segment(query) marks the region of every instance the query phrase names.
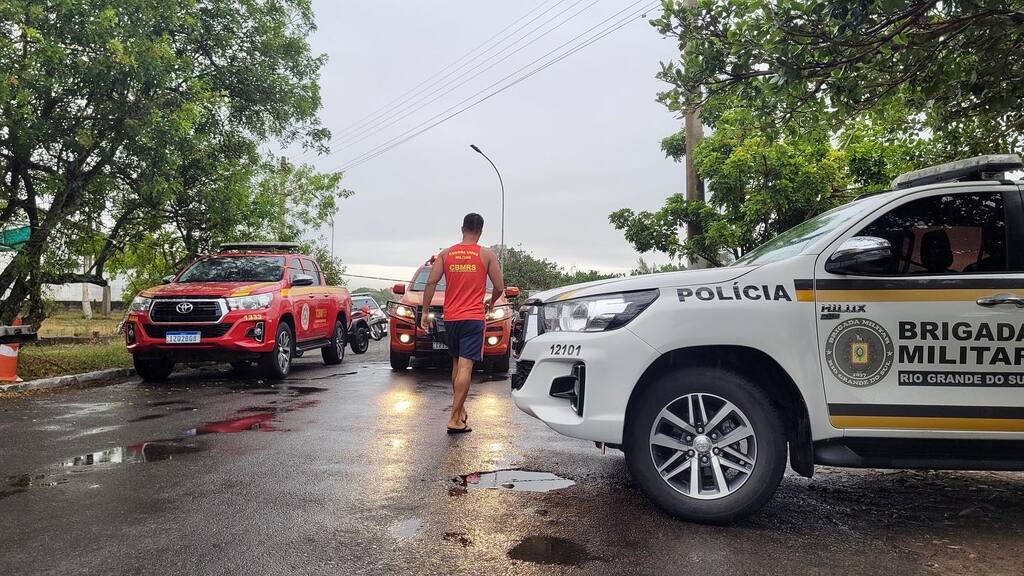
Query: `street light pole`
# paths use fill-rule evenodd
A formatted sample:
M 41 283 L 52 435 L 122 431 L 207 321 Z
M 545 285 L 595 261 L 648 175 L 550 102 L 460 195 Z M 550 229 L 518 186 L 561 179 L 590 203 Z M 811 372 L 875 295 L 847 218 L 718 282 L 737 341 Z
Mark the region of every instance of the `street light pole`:
M 495 171 L 498 177 L 501 190 L 501 234 L 500 243 L 501 247 L 500 262 L 503 270 L 505 257 L 504 228 L 504 220 L 505 192 L 502 178 L 500 172 L 490 158 L 478 147 L 474 143 L 469 146 L 486 159 Z

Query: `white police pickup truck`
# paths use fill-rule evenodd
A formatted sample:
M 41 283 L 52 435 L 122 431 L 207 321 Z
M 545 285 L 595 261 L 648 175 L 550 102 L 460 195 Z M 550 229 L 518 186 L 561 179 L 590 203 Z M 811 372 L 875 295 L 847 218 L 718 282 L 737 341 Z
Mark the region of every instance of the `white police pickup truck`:
M 622 449 L 633 477 L 659 505 L 682 519 L 723 524 L 757 511 L 775 492 L 788 461 L 797 473 L 810 477 L 816 464 L 851 467 L 1024 470 L 1024 213 L 1021 183 L 1005 180 L 1003 174 L 1023 167 L 1017 155 L 995 155 L 969 159 L 905 174 L 893 181 L 893 191 L 861 199 L 817 216 L 776 237 L 728 267 L 601 281 L 544 292 L 533 297 L 519 314 L 514 403 L 562 434 Z

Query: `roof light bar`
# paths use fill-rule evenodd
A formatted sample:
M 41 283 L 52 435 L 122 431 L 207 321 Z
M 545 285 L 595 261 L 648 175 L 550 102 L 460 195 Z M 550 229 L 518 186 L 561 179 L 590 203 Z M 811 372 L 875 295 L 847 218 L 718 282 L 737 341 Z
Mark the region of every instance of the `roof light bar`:
M 236 242 L 232 243 L 224 243 L 219 246 L 219 252 L 237 251 L 246 252 L 267 252 L 274 251 L 293 252 L 297 251 L 300 245 L 295 242 Z
M 929 184 L 962 180 L 971 180 L 1002 179 L 1004 173 L 1024 168 L 1021 158 L 1016 154 L 996 154 L 979 156 L 925 168 L 905 173 L 893 180 L 891 185 L 894 190 L 899 190 Z

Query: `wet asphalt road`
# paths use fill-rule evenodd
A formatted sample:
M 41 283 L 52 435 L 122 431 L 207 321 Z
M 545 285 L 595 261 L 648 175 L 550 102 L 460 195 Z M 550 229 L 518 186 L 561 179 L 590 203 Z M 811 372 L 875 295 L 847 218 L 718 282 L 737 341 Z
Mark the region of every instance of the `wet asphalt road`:
M 445 370 L 390 372 L 379 349 L 361 358 L 350 354 L 342 366 L 324 367 L 316 357 L 302 359 L 287 382 L 273 384 L 225 371 L 181 374 L 161 387 L 132 382 L 0 401 L 0 574 L 271 574 L 540 574 L 563 573 L 640 574 L 1021 574 L 1024 570 L 1024 474 L 821 470 L 813 481 L 788 475 L 774 500 L 756 517 L 732 527 L 699 526 L 673 520 L 652 506 L 632 484 L 619 453 L 600 454 L 591 444 L 561 437 L 518 411 L 510 401 L 507 380 L 476 375 L 468 406 L 473 433 L 452 438 L 443 431 L 451 400 Z M 508 469 L 549 473 L 574 483 L 516 472 L 497 478 L 473 473 Z

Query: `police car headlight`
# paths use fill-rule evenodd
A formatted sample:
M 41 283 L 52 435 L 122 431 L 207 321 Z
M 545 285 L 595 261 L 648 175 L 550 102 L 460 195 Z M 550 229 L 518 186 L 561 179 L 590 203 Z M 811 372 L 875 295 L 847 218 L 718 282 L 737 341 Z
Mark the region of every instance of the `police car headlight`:
M 134 312 L 147 311 L 150 307 L 153 299 L 141 296 L 136 296 L 132 301 L 130 305 L 130 310 Z
M 257 295 L 238 297 L 227 298 L 228 307 L 232 310 L 251 310 L 264 309 L 269 307 L 272 301 L 272 293 L 266 293 Z
M 546 303 L 540 307 L 540 319 L 543 332 L 555 331 L 568 332 L 597 332 L 616 329 L 627 324 L 654 302 L 660 292 L 656 289 L 643 291 L 608 294 L 574 299 L 558 302 Z
M 506 307 L 496 307 L 486 313 L 486 320 L 491 321 L 504 319 L 507 315 Z

